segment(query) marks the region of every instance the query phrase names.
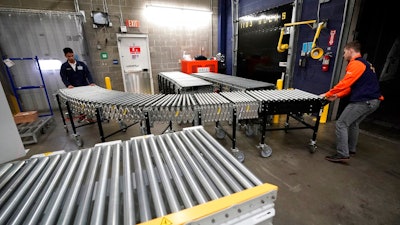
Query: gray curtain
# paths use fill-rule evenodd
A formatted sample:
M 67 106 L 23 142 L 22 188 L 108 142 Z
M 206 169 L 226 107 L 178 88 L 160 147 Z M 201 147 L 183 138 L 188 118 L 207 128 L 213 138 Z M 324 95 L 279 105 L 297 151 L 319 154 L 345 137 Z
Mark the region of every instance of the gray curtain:
M 12 93 L 7 93 L 15 96 L 18 101 L 22 111 L 38 111 L 44 113 L 50 113 L 50 108 L 54 109 L 58 108 L 54 95 L 58 89 L 65 87 L 59 75 L 59 68 L 47 70 L 41 66 L 37 66 L 36 60 L 27 60 L 23 58 L 37 58 L 40 60 L 59 60 L 64 63 L 65 59 L 62 49 L 65 47 L 71 47 L 74 51 L 79 60 L 86 61 L 87 55 L 86 44 L 83 29 L 83 16 L 78 13 L 74 12 L 40 11 L 32 10 L 21 10 L 0 8 L 0 47 L 3 58 L 14 58 L 15 65 L 8 68 L 9 72 L 3 72 L 7 77 L 7 84 Z M 15 90 L 20 87 L 38 86 L 44 84 L 44 88 L 38 88 Z M 13 82 L 15 89 L 11 86 Z

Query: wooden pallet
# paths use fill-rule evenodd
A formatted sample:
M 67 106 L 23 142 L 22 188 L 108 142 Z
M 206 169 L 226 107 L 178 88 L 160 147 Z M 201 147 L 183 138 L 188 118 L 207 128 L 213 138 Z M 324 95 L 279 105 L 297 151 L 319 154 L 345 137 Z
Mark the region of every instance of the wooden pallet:
M 48 117 L 43 119 L 39 119 L 33 122 L 27 123 L 22 123 L 17 125 L 17 128 L 23 143 L 24 144 L 28 144 L 37 143 L 39 138 L 41 134 L 43 134 L 50 128 L 54 121 L 53 117 Z

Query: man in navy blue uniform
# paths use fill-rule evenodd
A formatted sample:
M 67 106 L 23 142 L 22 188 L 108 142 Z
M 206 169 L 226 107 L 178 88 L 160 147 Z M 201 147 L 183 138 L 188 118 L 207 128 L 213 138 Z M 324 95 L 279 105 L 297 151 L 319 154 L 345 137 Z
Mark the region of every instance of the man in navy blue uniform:
M 61 65 L 60 74 L 63 82 L 67 88 L 71 88 L 81 86 L 85 86 L 89 85 L 94 86 L 95 84 L 93 80 L 92 76 L 87 66 L 84 62 L 76 60 L 74 57 L 74 53 L 72 49 L 68 47 L 67 47 L 63 49 L 64 54 L 67 59 L 68 60 Z

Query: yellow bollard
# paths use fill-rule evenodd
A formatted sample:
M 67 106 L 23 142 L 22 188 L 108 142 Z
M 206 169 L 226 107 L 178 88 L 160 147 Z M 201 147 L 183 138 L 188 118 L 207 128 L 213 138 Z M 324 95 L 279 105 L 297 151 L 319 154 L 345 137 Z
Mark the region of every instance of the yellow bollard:
M 283 80 L 282 79 L 278 79 L 277 82 L 276 86 L 277 90 L 282 90 L 283 88 Z
M 282 90 L 283 86 L 283 79 L 278 79 L 276 85 L 276 89 L 278 90 Z M 275 124 L 279 123 L 279 115 L 274 115 L 273 118 L 273 123 Z
M 112 90 L 110 77 L 105 77 L 105 79 L 106 89 L 111 90 Z
M 15 96 L 13 95 L 9 95 L 6 97 L 8 97 L 10 104 L 11 102 L 10 106 L 11 110 L 13 114 L 13 115 L 19 113 L 20 111 L 18 104 L 18 102 Z
M 321 114 L 320 121 L 320 123 L 326 123 L 327 119 L 328 112 L 329 106 L 329 104 L 325 105 Z

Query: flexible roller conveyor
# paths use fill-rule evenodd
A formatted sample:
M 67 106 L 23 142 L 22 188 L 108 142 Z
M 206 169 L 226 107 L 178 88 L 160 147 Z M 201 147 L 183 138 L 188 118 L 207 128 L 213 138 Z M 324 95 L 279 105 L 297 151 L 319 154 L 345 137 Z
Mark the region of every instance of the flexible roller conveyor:
M 132 124 L 123 126 L 120 131 L 136 123 L 140 122 L 143 134 L 151 134 L 150 128 L 153 121 L 170 123 L 167 128 L 172 130 L 172 122 L 183 123 L 192 122 L 193 125 L 202 125 L 202 123 L 213 122 L 217 123 L 216 129 L 218 137 L 225 136 L 218 125 L 220 122 L 227 121 L 233 124 L 233 133 L 235 132 L 236 122 L 240 120 L 254 120 L 261 123 L 262 133 L 260 148 L 266 150 L 260 154 L 264 157 L 268 157 L 272 151 L 264 142 L 266 130 L 280 130 L 299 129 L 303 127 L 288 127 L 289 116 L 297 120 L 307 128 L 313 129 L 314 133 L 310 145 L 314 153 L 316 149 L 316 134 L 318 129 L 320 114 L 326 102 L 317 95 L 297 89 L 273 90 L 258 90 L 227 92 L 168 94 L 159 94 L 155 95 L 139 94 L 109 90 L 96 86 L 86 86 L 70 89 L 60 89 L 56 96 L 59 103 L 61 98 L 66 105 L 75 137 L 78 143 L 82 143 L 75 130 L 72 115 L 84 112 L 91 116 L 95 116 L 99 129 L 101 139 L 104 143 L 106 136 L 102 132 L 101 121 L 105 119 L 118 121 L 120 124 L 126 121 Z M 269 115 L 288 114 L 285 128 L 267 128 Z M 304 121 L 302 117 L 304 113 L 316 116 L 316 124 L 312 125 Z M 253 133 L 250 129 L 246 129 L 246 135 Z M 233 143 L 232 151 L 236 149 Z M 236 138 L 232 137 L 234 144 Z M 58 108 L 62 109 L 61 103 Z M 63 117 L 64 127 L 66 125 Z
M 150 105 L 146 108 L 149 109 L 150 117 L 150 121 L 159 121 L 163 122 L 170 121 L 181 123 L 191 122 L 196 119 L 196 115 L 195 102 L 192 95 L 186 94 L 168 94 L 163 97 Z
M 221 121 L 216 121 L 216 137 L 220 139 L 226 138 L 225 136 L 229 137 L 232 141 L 232 150 L 231 148 L 232 153 L 239 161 L 243 162 L 245 157 L 243 152 L 238 150 L 236 147 L 236 127 L 240 120 L 244 120 L 257 119 L 258 117 L 259 104 L 257 100 L 252 97 L 244 92 L 238 91 L 233 92 L 220 92 L 219 94 L 230 101 L 232 105 L 229 110 L 231 111 L 229 122 L 231 122 L 232 128 L 231 135 L 223 129 L 223 128 L 220 124 Z
M 204 122 L 208 122 L 227 121 L 232 119 L 231 116 L 232 103 L 227 99 L 217 93 L 195 93 L 197 94 L 193 94 L 194 98 L 198 104 L 198 106 L 201 112 L 202 121 Z
M 277 197 L 277 186 L 264 183 L 235 158 L 209 134 L 200 125 L 177 132 L 159 135 L 148 135 L 132 138 L 126 141 L 105 142 L 90 148 L 8 163 L 0 165 L 0 224 L 96 224 L 124 224 L 128 225 L 139 224 L 184 224 L 188 225 L 223 224 L 247 225 L 260 223 L 271 224 L 275 214 L 274 203 Z
M 245 130 L 245 134 L 248 136 L 252 136 L 257 130 L 257 128 L 254 128 L 254 124 L 257 124 L 260 112 L 259 101 L 251 96 L 244 92 L 239 92 L 220 92 L 220 94 L 227 98 L 235 104 L 234 108 L 237 112 L 237 121 Z
M 237 92 L 220 92 L 220 95 L 224 96 L 226 98 L 231 102 L 233 103 L 237 111 L 237 118 L 238 120 L 247 119 L 251 119 L 258 118 L 259 105 L 259 101 L 258 101 L 253 97 L 243 92 L 235 91 Z
M 315 152 L 317 147 L 316 144 L 316 138 L 320 120 L 320 116 L 324 107 L 327 103 L 323 98 L 317 95 L 297 89 L 286 89 L 284 90 L 266 90 L 246 91 L 246 93 L 258 100 L 261 108 L 262 125 L 262 132 L 261 141 L 259 147 L 261 150 L 261 157 L 268 157 L 272 154 L 272 150 L 269 146 L 265 144 L 265 132 L 268 130 L 285 130 L 285 131 L 293 129 L 313 129 L 313 134 L 309 144 L 311 153 Z M 277 114 L 287 114 L 285 128 L 266 128 L 269 121 L 268 117 Z M 303 118 L 304 113 L 315 115 L 316 118 L 314 124 L 307 123 Z M 304 126 L 289 127 L 289 117 L 293 118 L 301 123 Z
M 207 81 L 187 74 L 182 72 L 176 71 L 170 72 L 160 72 L 158 75 L 159 87 L 159 91 L 162 93 L 169 94 L 173 93 L 177 94 L 190 93 L 207 93 L 213 91 L 213 84 Z
M 213 83 L 216 89 L 222 92 L 238 91 L 255 90 L 275 89 L 275 85 L 271 83 L 254 80 L 235 76 L 217 73 L 209 72 L 204 72 L 202 73 L 192 73 L 191 76 L 197 77 L 202 79 Z
M 106 138 L 111 136 L 121 131 L 126 131 L 126 129 L 146 119 L 145 106 L 163 97 L 163 94 L 154 95 L 130 93 L 110 90 L 102 88 L 98 86 L 84 86 L 70 89 L 66 88 L 60 89 L 56 96 L 64 125 L 64 127 L 68 133 L 68 131 L 62 108 L 62 101 L 66 106 L 69 118 L 73 132 L 72 136 L 80 147 L 83 146 L 83 141 L 79 134 L 76 132 L 76 128 L 87 125 L 89 124 L 85 123 L 79 126 L 75 126 L 74 121 L 73 114 L 83 114 L 88 117 L 95 118 L 98 125 L 101 141 L 104 142 Z M 118 122 L 121 128 L 121 129 L 106 136 L 101 125 L 103 120 L 114 120 Z M 125 122 L 131 123 L 128 126 Z

